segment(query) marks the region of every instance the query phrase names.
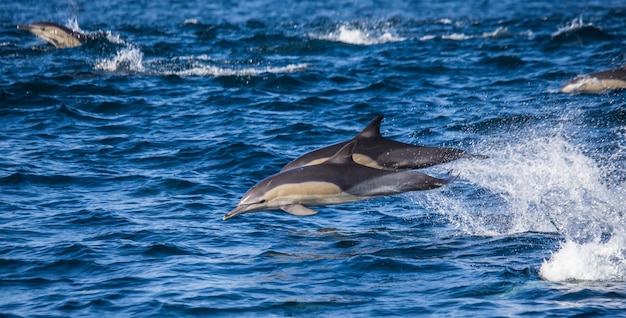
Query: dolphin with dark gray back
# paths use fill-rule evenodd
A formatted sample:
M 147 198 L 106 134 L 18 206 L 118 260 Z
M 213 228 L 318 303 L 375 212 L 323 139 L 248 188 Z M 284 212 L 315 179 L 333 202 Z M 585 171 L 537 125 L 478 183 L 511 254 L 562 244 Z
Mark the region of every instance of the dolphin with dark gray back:
M 442 147 L 427 147 L 403 143 L 383 137 L 380 132 L 380 127 L 384 116 L 376 116 L 361 132 L 351 139 L 312 151 L 292 161 L 283 167 L 282 171 L 288 170 L 295 167 L 321 163 L 332 156 L 345 145 L 354 140 L 358 140 L 353 156 L 355 162 L 374 168 L 390 170 L 407 170 L 424 168 L 448 162 L 462 158 L 486 158 L 486 156 L 471 154 L 459 149 Z

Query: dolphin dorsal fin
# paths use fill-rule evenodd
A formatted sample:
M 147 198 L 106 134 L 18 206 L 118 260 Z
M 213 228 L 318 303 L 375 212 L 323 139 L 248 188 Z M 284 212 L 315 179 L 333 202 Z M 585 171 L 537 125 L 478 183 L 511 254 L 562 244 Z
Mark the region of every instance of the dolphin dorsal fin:
M 357 140 L 352 140 L 346 144 L 331 157 L 326 161 L 327 163 L 342 164 L 353 162 L 354 162 L 352 155 L 357 144 Z
M 373 119 L 355 138 L 366 138 L 381 137 L 380 131 L 380 127 L 382 120 L 385 117 L 381 115 Z

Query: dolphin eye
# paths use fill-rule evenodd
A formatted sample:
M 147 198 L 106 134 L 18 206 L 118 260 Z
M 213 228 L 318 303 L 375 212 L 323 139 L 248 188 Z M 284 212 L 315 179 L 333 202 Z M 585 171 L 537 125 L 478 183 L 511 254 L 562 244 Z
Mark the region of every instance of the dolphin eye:
M 260 200 L 249 203 L 251 205 L 255 205 L 264 204 L 266 201 L 266 199 L 260 199 Z
M 261 198 L 257 200 L 254 200 L 257 198 L 244 197 L 241 201 L 241 202 L 239 203 L 248 205 L 257 204 L 262 204 L 266 202 L 267 200 L 263 198 Z

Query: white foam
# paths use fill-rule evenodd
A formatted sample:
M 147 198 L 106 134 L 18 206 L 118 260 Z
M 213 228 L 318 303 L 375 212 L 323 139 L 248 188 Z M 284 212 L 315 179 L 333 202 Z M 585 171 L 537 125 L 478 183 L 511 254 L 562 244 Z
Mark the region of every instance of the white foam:
M 438 37 L 434 36 L 435 35 L 426 35 L 419 38 L 420 41 L 427 41 L 432 40 Z
M 505 27 L 498 27 L 497 29 L 491 32 L 486 32 L 479 36 L 475 35 L 469 35 L 462 33 L 458 33 L 446 34 L 441 36 L 429 35 L 422 36 L 420 39 L 422 41 L 426 41 L 435 39 L 440 38 L 444 40 L 448 40 L 459 41 L 468 40 L 478 38 L 501 38 L 513 36 L 513 34 Z
M 193 24 L 199 24 L 199 23 L 198 19 L 190 18 L 186 19 L 185 19 L 183 23 L 184 25 Z
M 120 38 L 119 34 L 114 35 L 109 31 L 106 32 L 106 37 L 108 41 L 115 44 L 131 46 L 128 43 Z
M 442 39 L 449 40 L 466 40 L 471 39 L 474 37 L 472 36 L 466 35 L 462 33 L 452 33 L 454 34 L 449 34 L 441 36 Z
M 607 171 L 616 172 L 612 164 L 600 165 L 591 158 L 585 155 L 584 151 L 558 133 L 560 128 L 556 128 L 546 136 L 535 136 L 529 131 L 480 146 L 485 148 L 474 152 L 490 155 L 486 160 L 462 160 L 449 163 L 450 167 L 461 174 L 459 180 L 448 189 L 426 193 L 419 203 L 445 214 L 453 225 L 471 235 L 507 235 L 526 232 L 546 232 L 559 233 L 563 239 L 563 243 L 553 255 L 541 265 L 540 271 L 543 278 L 552 281 L 575 280 L 626 280 L 626 228 L 625 215 L 626 187 L 623 181 L 606 180 Z M 623 153 L 615 158 L 624 158 Z
M 565 227 L 562 232 L 565 238 L 558 251 L 552 254 L 549 260 L 543 262 L 540 269 L 540 275 L 545 279 L 551 281 L 626 281 L 626 209 L 623 204 L 626 200 L 626 182 L 612 185 L 599 179 L 591 179 L 593 183 L 584 188 L 590 193 L 583 196 L 587 199 L 577 201 L 579 206 L 576 212 L 566 211 L 560 218 Z M 622 158 L 626 152 L 626 127 L 622 127 L 620 131 L 616 132 L 618 142 L 617 149 L 610 157 L 612 159 L 605 169 L 623 176 L 624 171 Z
M 233 68 L 227 68 L 208 65 L 197 65 L 189 69 L 174 71 L 169 71 L 165 70 L 161 72 L 161 75 L 175 75 L 183 77 L 188 76 L 211 76 L 215 77 L 228 76 L 254 76 L 265 73 L 281 74 L 282 73 L 291 73 L 300 71 L 308 67 L 308 64 L 301 63 L 303 64 L 290 64 L 285 66 L 275 67 L 268 66 L 262 67 L 250 67 L 237 69 Z
M 624 228 L 613 235 L 608 241 L 603 243 L 599 242 L 584 243 L 580 244 L 572 241 L 566 241 L 560 245 L 560 249 L 541 265 L 540 274 L 544 279 L 557 282 L 568 281 L 622 281 L 626 279 L 626 238 Z
M 335 30 L 326 35 L 318 36 L 313 35 L 312 37 L 325 40 L 357 45 L 372 45 L 393 42 L 399 42 L 404 41 L 407 39 L 396 35 L 391 30 L 384 28 L 380 29 L 376 27 L 358 27 L 345 25 L 341 25 Z
M 585 192 L 586 185 L 597 184 L 597 169 L 592 161 L 560 136 L 530 138 L 517 143 L 501 142 L 486 151 L 491 158 L 483 160 L 474 160 L 457 169 L 462 172 L 462 178 L 481 188 L 485 199 L 490 203 L 477 213 L 470 209 L 468 218 L 472 219 L 473 226 L 467 229 L 475 234 L 509 234 L 530 231 L 549 232 L 557 230 L 552 218 L 567 208 L 581 208 L 574 205 L 581 200 L 580 195 Z
M 144 60 L 144 56 L 140 49 L 130 46 L 118 51 L 114 57 L 97 61 L 93 67 L 97 70 L 123 74 L 130 73 L 139 73 L 152 76 L 167 76 L 174 75 L 183 77 L 192 76 L 211 76 L 215 77 L 226 76 L 254 76 L 265 73 L 272 73 L 276 74 L 285 73 L 294 73 L 305 69 L 309 67 L 307 63 L 290 64 L 283 66 L 271 66 L 233 67 L 218 66 L 206 63 L 214 61 L 208 55 L 192 56 L 185 56 L 166 61 L 160 60 Z
M 487 32 L 483 33 L 482 37 L 485 38 L 498 38 L 509 37 L 513 35 L 506 27 L 498 27 L 497 29 L 492 32 Z
M 143 65 L 143 52 L 137 48 L 133 47 L 127 47 L 122 49 L 117 52 L 116 56 L 109 59 L 104 59 L 96 62 L 95 69 L 100 70 L 111 72 L 119 72 L 123 73 L 134 72 L 143 72 L 145 69 Z

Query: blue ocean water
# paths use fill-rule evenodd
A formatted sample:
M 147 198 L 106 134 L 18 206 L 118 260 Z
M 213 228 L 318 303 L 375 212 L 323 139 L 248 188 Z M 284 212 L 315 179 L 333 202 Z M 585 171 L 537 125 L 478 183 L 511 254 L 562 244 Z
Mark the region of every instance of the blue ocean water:
M 0 3 L 0 261 L 0 317 L 45 317 L 338 316 L 623 316 L 626 311 L 626 92 L 612 91 L 594 94 L 561 94 L 557 89 L 577 75 L 626 65 L 626 7 L 622 1 L 443 1 L 434 3 L 418 1 L 107 1 L 21 1 Z M 452 184 L 439 189 L 322 208 L 316 216 L 298 217 L 278 211 L 251 213 L 222 222 L 248 188 L 307 151 L 351 138 L 376 115 L 385 115 L 381 130 L 386 137 L 412 144 L 454 147 L 490 157 L 482 160 L 460 160 L 423 170 L 430 175 L 443 176 L 450 169 L 461 176 Z M 15 26 L 37 21 L 52 21 L 86 33 L 107 32 L 107 37 L 73 49 L 57 49 Z

